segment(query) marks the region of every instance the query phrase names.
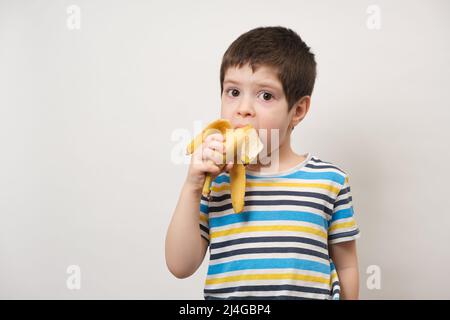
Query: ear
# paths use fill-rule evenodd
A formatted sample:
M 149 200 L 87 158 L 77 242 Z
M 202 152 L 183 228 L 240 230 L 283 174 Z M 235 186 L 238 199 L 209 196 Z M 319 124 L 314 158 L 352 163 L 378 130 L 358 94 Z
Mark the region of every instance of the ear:
M 290 111 L 292 115 L 290 127 L 293 129 L 295 126 L 303 120 L 309 110 L 311 100 L 311 96 L 304 96 L 298 100 L 294 105 Z

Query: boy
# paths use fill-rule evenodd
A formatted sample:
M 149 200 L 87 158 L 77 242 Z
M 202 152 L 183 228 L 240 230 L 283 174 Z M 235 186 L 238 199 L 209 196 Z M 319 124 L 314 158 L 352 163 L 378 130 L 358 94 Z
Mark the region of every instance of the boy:
M 223 136 L 219 134 L 209 135 L 201 147 L 193 153 L 187 177 L 184 184 L 166 236 L 166 262 L 169 269 L 177 278 L 185 278 L 193 274 L 201 264 L 209 245 L 210 255 L 209 267 L 204 290 L 204 299 L 357 299 L 359 287 L 358 266 L 355 239 L 359 237 L 359 230 L 354 219 L 351 193 L 347 175 L 337 167 L 310 154 L 298 155 L 290 147 L 290 136 L 294 128 L 308 112 L 316 75 L 316 61 L 310 49 L 294 31 L 281 27 L 261 27 L 246 32 L 235 40 L 224 54 L 220 72 L 222 98 L 221 118 L 228 119 L 236 128 L 250 123 L 258 132 L 266 128 L 267 137 L 260 137 L 268 147 L 275 144 L 279 162 L 275 170 L 261 159 L 246 167 L 246 184 L 245 205 L 242 213 L 235 213 L 231 205 L 228 171 L 232 168 L 232 162 L 220 169 L 224 152 Z M 201 195 L 206 173 L 212 174 L 211 194 L 209 198 Z M 278 131 L 278 141 L 271 141 L 271 131 Z

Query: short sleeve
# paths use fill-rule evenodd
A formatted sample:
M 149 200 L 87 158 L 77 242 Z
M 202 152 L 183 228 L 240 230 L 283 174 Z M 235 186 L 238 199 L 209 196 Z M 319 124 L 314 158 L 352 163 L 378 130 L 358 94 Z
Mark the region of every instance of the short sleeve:
M 209 215 L 209 200 L 205 197 L 202 194 L 200 202 L 199 218 L 200 234 L 208 243 L 208 245 L 210 240 L 209 233 L 209 221 L 208 223 Z
M 337 196 L 333 206 L 332 216 L 329 222 L 328 229 L 328 243 L 332 244 L 354 240 L 360 237 L 360 232 L 354 216 L 354 212 L 352 200 L 351 189 L 349 183 L 348 175 L 345 175 L 344 183 L 341 188 Z

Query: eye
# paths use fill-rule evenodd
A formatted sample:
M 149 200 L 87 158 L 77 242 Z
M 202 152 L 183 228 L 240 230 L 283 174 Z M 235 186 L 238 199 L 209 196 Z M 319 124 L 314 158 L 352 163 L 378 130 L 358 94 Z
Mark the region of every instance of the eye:
M 239 90 L 232 88 L 228 89 L 227 88 L 226 92 L 229 97 L 230 95 L 231 92 L 231 96 L 236 97 L 239 95 Z
M 270 101 L 273 97 L 274 96 L 270 93 L 266 91 L 262 91 L 260 95 L 262 94 L 262 97 L 264 101 Z

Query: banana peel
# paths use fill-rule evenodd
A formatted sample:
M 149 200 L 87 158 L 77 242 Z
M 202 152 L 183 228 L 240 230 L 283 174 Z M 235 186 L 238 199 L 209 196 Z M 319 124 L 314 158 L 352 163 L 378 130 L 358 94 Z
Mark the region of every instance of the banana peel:
M 219 119 L 212 122 L 208 125 L 188 144 L 186 154 L 192 154 L 196 149 L 202 145 L 208 135 L 215 133 L 221 133 L 224 137 L 225 151 L 225 157 L 223 163 L 220 167 L 222 169 L 231 159 L 233 162 L 233 166 L 230 171 L 230 187 L 232 206 L 235 212 L 238 213 L 242 211 L 244 203 L 246 183 L 245 166 L 252 162 L 263 149 L 263 144 L 254 128 L 250 124 L 240 128 L 233 128 L 229 120 L 225 119 Z M 202 194 L 208 198 L 211 188 L 211 174 L 207 173 L 203 187 Z

